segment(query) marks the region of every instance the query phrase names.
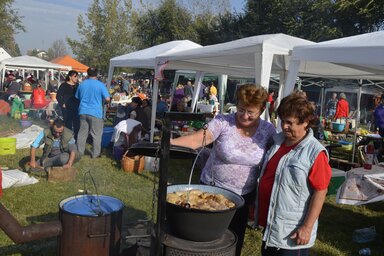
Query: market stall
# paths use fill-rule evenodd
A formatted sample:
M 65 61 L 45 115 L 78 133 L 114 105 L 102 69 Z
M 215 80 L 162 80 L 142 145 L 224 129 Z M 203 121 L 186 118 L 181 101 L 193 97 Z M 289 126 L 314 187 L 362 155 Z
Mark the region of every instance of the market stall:
M 360 120 L 360 103 L 362 87 L 362 79 L 373 80 L 384 80 L 384 31 L 369 33 L 322 42 L 315 45 L 298 46 L 293 49 L 292 56 L 289 67 L 286 83 L 285 82 L 283 97 L 292 92 L 299 72 L 302 76 L 318 77 L 328 77 L 348 79 L 359 79 L 359 90 L 357 100 L 357 120 Z M 355 147 L 353 147 L 352 162 L 354 162 L 354 153 Z M 357 122 L 355 132 L 359 126 L 359 122 Z M 356 144 L 356 132 L 354 142 Z
M 182 51 L 175 53 L 164 53 L 156 57 L 156 64 L 155 75 L 157 79 L 162 79 L 161 73 L 164 69 L 185 70 L 191 70 L 200 72 L 199 77 L 203 76 L 205 72 L 220 75 L 231 75 L 237 77 L 255 78 L 256 83 L 268 89 L 271 73 L 281 75 L 281 84 L 285 79 L 285 74 L 287 70 L 291 51 L 294 46 L 303 45 L 311 45 L 316 43 L 307 40 L 283 34 L 265 34 L 241 39 L 219 44 L 211 45 L 194 49 Z M 195 91 L 199 91 L 201 84 L 201 78 L 195 80 Z M 219 86 L 219 92 L 224 93 L 226 89 Z M 154 85 L 155 90 L 159 87 L 156 79 Z M 195 94 L 192 104 L 198 101 Z M 223 99 L 223 95 L 219 93 L 219 99 Z M 263 115 L 268 118 L 267 114 Z M 221 106 L 224 103 L 220 102 Z
M 115 67 L 129 67 L 149 69 L 156 69 L 156 56 L 163 54 L 170 54 L 185 50 L 202 47 L 202 46 L 191 41 L 187 40 L 177 40 L 161 44 L 148 48 L 112 58 L 110 62 L 107 81 L 107 86 L 109 87 L 111 83 Z M 155 123 L 156 108 L 152 108 L 151 133 L 151 141 L 153 141 L 153 135 Z M 153 88 L 152 95 L 152 103 L 155 107 L 157 103 L 158 87 Z
M 80 73 L 84 73 L 86 74 L 89 67 L 85 65 L 68 55 L 64 55 L 56 58 L 50 61 L 51 62 L 57 64 L 67 66 L 69 66 L 73 69 L 71 70 L 75 70 Z
M 49 84 L 49 73 L 53 73 L 53 71 L 59 71 L 64 70 L 69 71 L 72 67 L 57 64 L 46 61 L 37 57 L 24 55 L 17 57 L 5 59 L 0 62 L 0 68 L 2 77 L 1 78 L 2 83 L 1 84 L 1 88 L 2 90 L 3 83 L 5 76 L 7 70 L 21 70 L 21 76 L 26 80 L 25 73 L 27 71 L 32 71 L 37 73 L 37 78 L 44 77 L 45 86 Z M 43 88 L 46 89 L 48 88 Z

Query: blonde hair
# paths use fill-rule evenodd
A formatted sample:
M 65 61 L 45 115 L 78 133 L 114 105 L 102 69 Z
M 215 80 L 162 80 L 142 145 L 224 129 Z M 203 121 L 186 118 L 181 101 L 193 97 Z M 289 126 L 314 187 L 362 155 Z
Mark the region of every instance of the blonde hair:
M 236 100 L 238 105 L 240 103 L 247 107 L 248 106 L 255 106 L 263 108 L 265 108 L 266 103 L 268 99 L 268 93 L 265 88 L 262 87 L 254 84 L 244 84 L 239 87 L 236 92 Z

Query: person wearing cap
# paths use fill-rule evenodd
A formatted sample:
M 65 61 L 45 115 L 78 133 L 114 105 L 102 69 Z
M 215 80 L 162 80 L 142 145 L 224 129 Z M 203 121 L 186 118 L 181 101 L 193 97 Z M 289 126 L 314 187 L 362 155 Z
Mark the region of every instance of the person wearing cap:
M 336 108 L 336 112 L 333 118 L 334 121 L 337 121 L 345 123 L 347 118 L 348 118 L 349 112 L 349 104 L 347 100 L 346 101 L 346 97 L 345 93 L 340 93 L 338 102 L 337 103 Z
M 75 94 L 75 97 L 80 100 L 79 109 L 80 123 L 80 127 L 77 138 L 78 150 L 81 155 L 83 155 L 85 151 L 86 141 L 90 133 L 93 145 L 93 151 L 91 154 L 92 159 L 100 156 L 101 152 L 101 144 L 104 124 L 103 115 L 103 102 L 110 102 L 110 95 L 105 85 L 97 79 L 98 71 L 95 67 L 90 67 L 87 72 L 89 78 L 83 81 L 79 86 Z

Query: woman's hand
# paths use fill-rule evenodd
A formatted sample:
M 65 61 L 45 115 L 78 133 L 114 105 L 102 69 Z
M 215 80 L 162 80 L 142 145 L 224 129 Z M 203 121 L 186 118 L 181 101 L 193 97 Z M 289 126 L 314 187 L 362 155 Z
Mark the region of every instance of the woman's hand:
M 299 245 L 305 245 L 309 243 L 310 238 L 312 230 L 312 228 L 308 228 L 304 226 L 302 226 L 295 230 L 294 232 L 290 237 L 291 239 L 296 240 L 296 244 Z

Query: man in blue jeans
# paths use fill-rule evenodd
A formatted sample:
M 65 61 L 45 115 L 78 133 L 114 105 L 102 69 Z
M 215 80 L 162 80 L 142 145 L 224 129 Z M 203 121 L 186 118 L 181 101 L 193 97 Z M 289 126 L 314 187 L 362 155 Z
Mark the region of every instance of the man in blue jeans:
M 80 128 L 78 134 L 78 139 L 77 144 L 79 153 L 83 155 L 85 150 L 86 142 L 88 135 L 90 134 L 92 138 L 93 148 L 91 155 L 92 158 L 96 158 L 100 156 L 101 152 L 101 143 L 104 123 L 103 116 L 103 102 L 110 102 L 110 95 L 105 85 L 97 79 L 98 70 L 94 67 L 90 67 L 87 72 L 89 78 L 83 81 L 79 86 L 76 92 L 75 97 L 80 100 L 79 110 L 80 122 Z

